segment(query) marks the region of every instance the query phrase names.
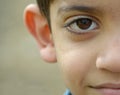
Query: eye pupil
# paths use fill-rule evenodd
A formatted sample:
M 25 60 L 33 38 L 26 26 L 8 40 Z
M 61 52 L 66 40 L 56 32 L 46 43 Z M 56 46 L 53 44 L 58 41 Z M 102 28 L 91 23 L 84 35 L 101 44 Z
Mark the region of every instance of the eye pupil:
M 78 20 L 76 21 L 78 22 L 76 22 L 79 28 L 84 29 L 88 29 L 91 25 L 92 24 L 92 20 L 91 20 L 87 18 L 82 18 Z

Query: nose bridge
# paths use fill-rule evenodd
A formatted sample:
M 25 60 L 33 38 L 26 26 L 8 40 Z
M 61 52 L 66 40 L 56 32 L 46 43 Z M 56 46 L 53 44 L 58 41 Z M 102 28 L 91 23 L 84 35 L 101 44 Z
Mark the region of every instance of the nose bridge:
M 115 37 L 111 37 L 114 39 L 109 40 L 108 44 L 105 48 L 104 46 L 103 52 L 102 50 L 101 52 L 98 56 L 96 62 L 96 67 L 100 69 L 104 69 L 108 70 L 112 72 L 120 72 L 120 39 L 119 35 L 112 35 Z

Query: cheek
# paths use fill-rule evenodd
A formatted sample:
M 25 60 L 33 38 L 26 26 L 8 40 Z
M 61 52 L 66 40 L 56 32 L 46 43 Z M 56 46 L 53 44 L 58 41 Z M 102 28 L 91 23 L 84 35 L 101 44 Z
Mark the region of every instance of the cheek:
M 73 50 L 66 53 L 63 53 L 61 57 L 60 55 L 60 63 L 62 70 L 65 80 L 66 84 L 69 85 L 69 84 L 72 85 L 70 84 L 75 85 L 84 85 L 82 84 L 83 82 L 83 81 L 86 77 L 89 72 L 89 71 L 92 67 L 91 68 L 92 64 L 93 62 L 94 64 L 94 58 L 95 57 L 91 56 L 91 52 L 89 52 L 85 50 L 80 51 L 80 50 Z

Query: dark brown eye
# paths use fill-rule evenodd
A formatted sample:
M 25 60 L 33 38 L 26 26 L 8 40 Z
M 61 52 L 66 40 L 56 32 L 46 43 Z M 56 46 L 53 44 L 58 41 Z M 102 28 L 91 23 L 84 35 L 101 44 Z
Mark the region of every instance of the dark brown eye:
M 76 24 L 77 24 L 79 28 L 83 29 L 87 29 L 91 26 L 92 22 L 93 21 L 87 18 L 83 18 L 78 20 L 77 19 Z
M 75 33 L 81 33 L 79 34 L 84 33 L 90 32 L 95 29 L 99 27 L 98 26 L 99 24 L 94 20 L 92 20 L 94 19 L 88 16 L 75 16 L 77 17 L 72 17 L 67 20 L 66 23 L 65 27 L 66 27 L 68 31 Z

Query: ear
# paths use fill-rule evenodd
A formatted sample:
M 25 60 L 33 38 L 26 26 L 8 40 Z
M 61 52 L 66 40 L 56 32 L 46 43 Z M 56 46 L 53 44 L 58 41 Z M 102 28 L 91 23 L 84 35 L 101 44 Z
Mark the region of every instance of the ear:
M 56 63 L 56 54 L 53 42 L 51 35 L 49 26 L 47 21 L 45 17 L 41 14 L 37 5 L 33 4 L 32 4 L 28 6 L 27 6 L 24 12 L 24 21 L 29 31 L 33 36 L 36 40 L 39 46 L 40 52 L 42 59 L 48 62 L 54 63 L 55 61 Z

